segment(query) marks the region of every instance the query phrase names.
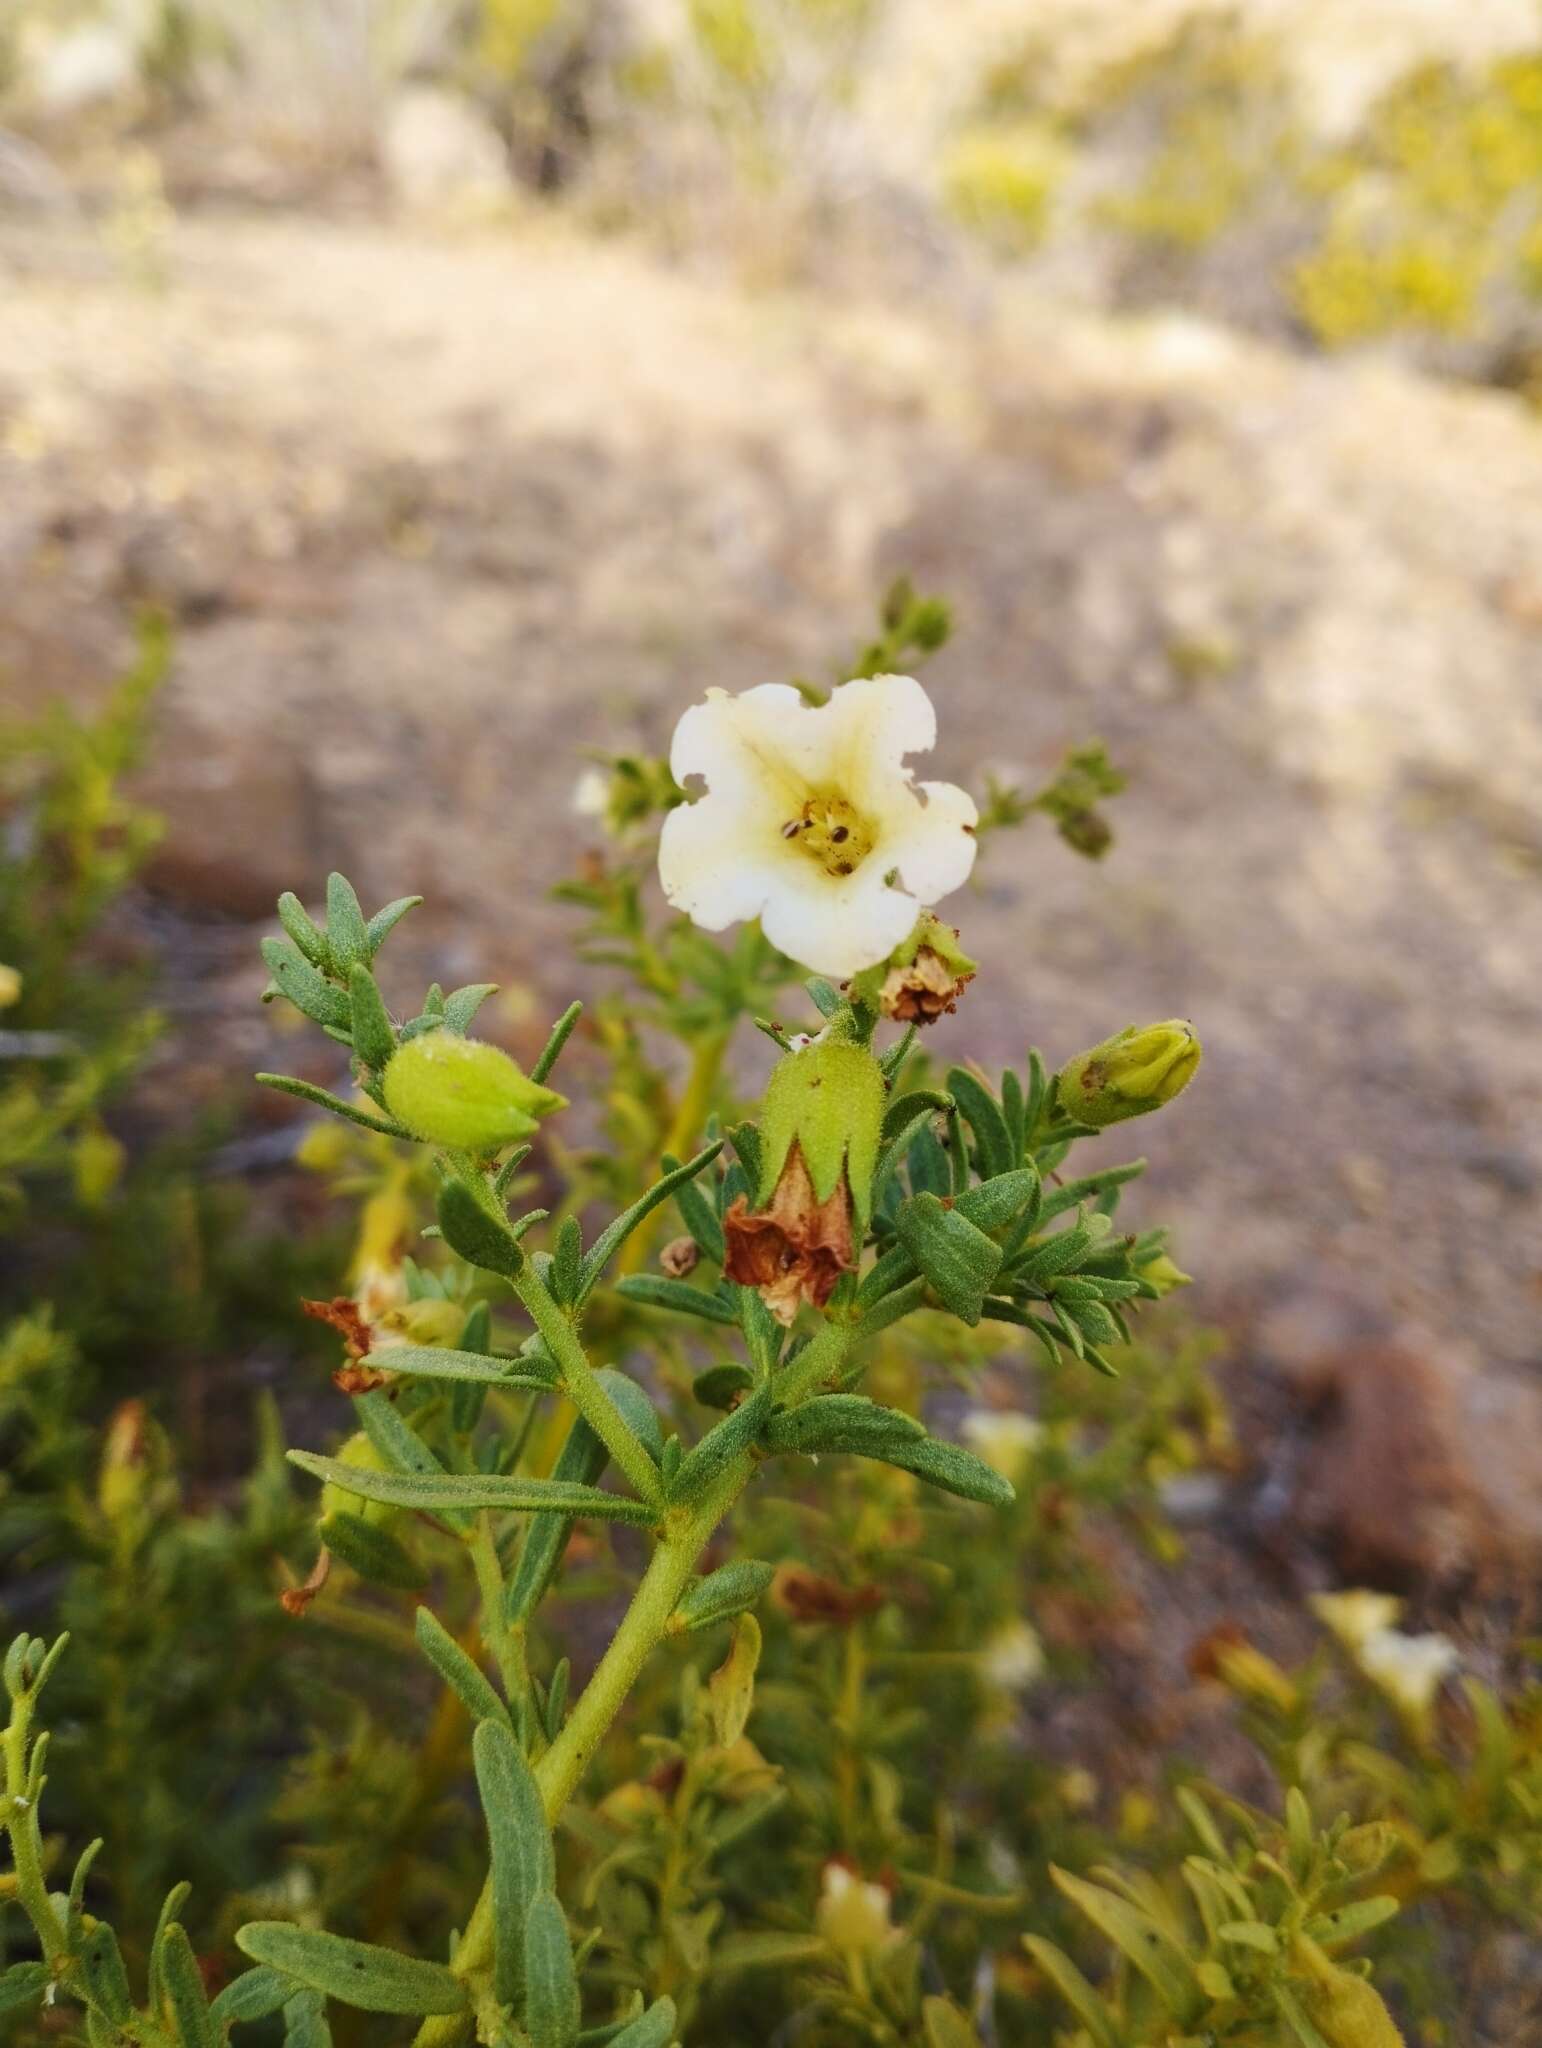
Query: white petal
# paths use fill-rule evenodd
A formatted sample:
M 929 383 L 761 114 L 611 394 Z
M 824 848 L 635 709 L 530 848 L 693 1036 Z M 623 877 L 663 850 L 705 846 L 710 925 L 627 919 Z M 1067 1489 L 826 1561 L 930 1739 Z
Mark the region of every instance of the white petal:
M 976 805 L 966 791 L 948 783 L 930 782 L 889 801 L 883 813 L 879 840 L 871 857 L 887 871 L 897 868 L 904 887 L 923 904 L 932 905 L 968 880 L 978 848 L 973 829 L 979 819 Z
M 727 795 L 712 794 L 670 811 L 664 820 L 659 849 L 659 875 L 667 901 L 702 928 L 718 932 L 734 922 L 757 917 L 781 877 L 780 841 L 755 818 L 752 808 Z
M 719 689 L 709 690 L 705 701 L 688 709 L 677 725 L 671 746 L 670 767 L 675 779 L 683 784 L 692 776 L 701 776 L 712 793 L 754 803 L 758 810 L 779 810 L 782 818 L 793 814 L 804 799 L 803 772 L 789 752 L 789 737 L 797 731 L 796 720 L 809 714 L 800 693 L 788 685 L 768 683 L 734 697 Z
M 819 737 L 821 779 L 836 781 L 860 807 L 895 777 L 909 775 L 903 764 L 908 754 L 930 751 L 936 740 L 936 715 L 928 695 L 916 680 L 905 675 L 855 679 L 839 688 L 818 715 L 824 725 Z
M 836 881 L 805 860 L 801 873 L 790 864 L 783 866 L 761 914 L 765 934 L 776 947 L 817 973 L 842 979 L 882 960 L 910 933 L 920 909 L 915 899 L 901 890 L 885 886 L 883 864 L 871 856 L 853 876 Z

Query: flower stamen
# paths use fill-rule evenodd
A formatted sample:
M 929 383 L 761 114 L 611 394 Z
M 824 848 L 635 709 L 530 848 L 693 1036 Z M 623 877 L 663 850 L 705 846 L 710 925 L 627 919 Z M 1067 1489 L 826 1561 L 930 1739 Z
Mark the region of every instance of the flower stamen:
M 781 826 L 782 839 L 795 842 L 807 856 L 833 878 L 844 878 L 854 873 L 876 844 L 876 832 L 854 805 L 837 791 L 813 792 L 803 804 L 799 813 Z

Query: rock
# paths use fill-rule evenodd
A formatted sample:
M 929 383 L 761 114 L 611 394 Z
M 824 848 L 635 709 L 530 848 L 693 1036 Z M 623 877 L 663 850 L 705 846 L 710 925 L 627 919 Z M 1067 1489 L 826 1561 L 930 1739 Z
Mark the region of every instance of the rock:
M 490 122 L 466 99 L 438 86 L 416 85 L 402 89 L 389 102 L 382 121 L 378 145 L 382 167 L 395 198 L 408 210 L 427 212 L 482 212 L 508 204 L 512 189 L 506 146 Z

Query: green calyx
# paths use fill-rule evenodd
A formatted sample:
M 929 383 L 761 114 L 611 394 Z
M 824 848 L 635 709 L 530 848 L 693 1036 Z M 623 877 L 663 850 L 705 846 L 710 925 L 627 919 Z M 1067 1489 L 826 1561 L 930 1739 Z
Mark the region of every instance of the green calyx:
M 773 1070 L 764 1099 L 760 1124 L 762 1156 L 757 1208 L 767 1205 L 796 1142 L 818 1201 L 829 1199 L 845 1174 L 852 1196 L 857 1230 L 866 1231 L 886 1095 L 881 1071 L 868 1046 L 840 1033 L 838 1018 L 815 1043 L 786 1055 Z
M 533 1133 L 539 1119 L 566 1105 L 566 1097 L 530 1079 L 502 1049 L 440 1028 L 410 1040 L 393 1055 L 382 1076 L 386 1106 L 402 1125 L 426 1142 L 481 1155 Z
M 1190 1023 L 1175 1019 L 1144 1027 L 1130 1027 L 1067 1063 L 1058 1075 L 1060 1105 L 1074 1120 L 1099 1129 L 1155 1110 L 1174 1099 L 1189 1084 L 1201 1060 L 1201 1045 Z

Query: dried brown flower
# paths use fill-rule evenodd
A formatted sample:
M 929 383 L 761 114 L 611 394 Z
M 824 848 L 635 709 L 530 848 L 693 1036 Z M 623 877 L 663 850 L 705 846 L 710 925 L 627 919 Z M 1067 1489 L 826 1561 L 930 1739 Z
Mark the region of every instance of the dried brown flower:
M 851 1192 L 844 1173 L 824 1202 L 816 1199 L 813 1183 L 799 1144 L 794 1141 L 769 1202 L 761 1212 L 750 1213 L 747 1196 L 737 1196 L 724 1218 L 727 1278 L 758 1290 L 778 1321 L 789 1326 L 803 1302 L 822 1309 L 843 1272 L 856 1270 Z

